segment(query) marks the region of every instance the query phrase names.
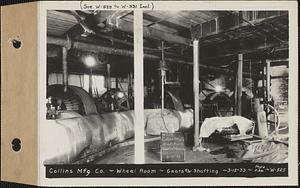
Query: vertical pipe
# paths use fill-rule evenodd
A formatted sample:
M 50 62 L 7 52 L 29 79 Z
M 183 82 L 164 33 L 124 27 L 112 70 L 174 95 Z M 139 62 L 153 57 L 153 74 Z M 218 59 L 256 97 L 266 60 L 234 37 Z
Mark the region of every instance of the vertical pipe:
M 194 145 L 195 147 L 199 145 L 199 42 L 198 40 L 194 40 L 193 43 L 193 81 L 194 99 L 194 125 L 195 123 L 194 132 Z
M 162 41 L 161 46 L 161 68 L 160 66 L 161 72 L 161 115 L 163 115 L 164 109 L 164 83 L 166 74 L 165 73 L 165 69 L 164 54 L 164 41 Z
M 215 24 L 216 30 L 215 32 L 216 34 L 219 33 L 219 23 L 218 18 L 219 17 L 215 18 L 216 26 Z
M 256 20 L 257 18 L 257 14 L 258 12 L 257 11 L 253 11 L 253 20 Z
M 93 94 L 92 89 L 92 68 L 90 68 L 89 79 L 89 92 L 90 96 L 92 96 L 92 92 Z
M 243 69 L 243 54 L 238 54 L 238 61 L 237 78 L 237 115 L 242 115 L 242 87 L 243 71 L 242 73 Z
M 177 62 L 176 67 L 177 71 L 176 72 L 176 82 L 179 82 L 180 81 L 179 74 L 180 76 L 179 72 L 180 74 L 179 69 L 179 64 Z
M 267 102 L 271 101 L 270 100 L 270 88 L 271 84 L 270 81 L 271 83 L 270 76 L 270 60 L 266 60 L 266 90 Z
M 161 114 L 163 114 L 164 110 L 164 83 L 165 71 L 163 70 L 161 70 Z
M 110 69 L 110 64 L 107 64 L 107 90 L 110 90 L 111 88 L 111 82 Z
M 62 47 L 62 62 L 63 78 L 63 88 L 64 92 L 67 92 L 68 82 L 68 72 L 67 57 L 67 49 L 66 47 Z
M 130 72 L 127 76 L 127 86 L 128 84 L 127 89 L 127 95 L 129 98 L 130 94 L 130 86 L 131 88 L 130 79 Z
M 237 77 L 238 68 L 236 67 L 235 81 L 234 90 L 235 91 L 234 94 L 234 115 L 238 115 L 238 96 L 237 89 L 238 91 L 237 87 L 238 83 L 237 85 L 238 82 Z
M 129 77 L 129 81 L 128 92 L 128 96 L 131 97 L 133 96 L 133 88 L 132 90 L 133 82 L 133 77 L 132 72 L 130 72 Z
M 263 95 L 263 100 L 264 102 L 266 97 L 264 96 L 266 96 L 265 91 L 265 73 L 266 75 L 265 71 L 266 67 L 265 69 L 265 61 L 266 60 L 262 61 L 263 66 L 261 72 L 262 70 L 262 75 L 263 75 L 261 79 L 262 81 Z
M 263 103 L 264 109 L 266 112 L 267 108 L 267 103 L 268 99 L 267 92 L 267 74 L 266 76 L 267 72 L 267 62 L 266 64 L 267 60 L 265 58 L 263 61 L 263 70 L 262 68 L 263 76 L 262 80 L 263 96 Z
M 119 81 L 117 75 L 115 78 L 116 82 L 115 83 L 115 88 L 118 89 Z
M 144 74 L 144 69 L 143 46 L 143 14 L 142 10 L 134 10 L 134 47 L 134 104 L 134 110 L 135 118 L 134 122 L 135 128 L 135 164 L 144 164 Z
M 261 105 L 260 102 L 259 98 L 255 98 L 254 101 L 254 111 L 255 113 L 256 129 L 259 131 L 257 132 L 260 137 L 264 137 L 263 138 L 268 136 L 268 130 L 267 125 L 266 114 Z

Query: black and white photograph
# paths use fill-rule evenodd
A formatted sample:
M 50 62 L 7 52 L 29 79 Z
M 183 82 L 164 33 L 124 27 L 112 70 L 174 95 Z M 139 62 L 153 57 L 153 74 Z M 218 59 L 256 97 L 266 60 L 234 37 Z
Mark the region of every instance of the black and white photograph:
M 134 163 L 134 141 L 133 88 L 133 15 L 126 11 L 92 11 L 70 10 L 48 10 L 47 15 L 47 96 L 45 103 L 47 110 L 45 115 L 47 120 L 44 126 L 47 133 L 45 140 L 47 147 L 45 151 L 45 164 L 107 164 Z
M 191 185 L 197 185 L 202 179 L 213 180 L 209 185 L 230 183 L 229 177 L 237 177 L 236 184 L 242 185 L 241 178 L 252 178 L 257 183 L 264 181 L 264 185 L 272 184 L 271 178 L 281 178 L 287 181 L 292 178 L 295 168 L 292 164 L 296 156 L 295 151 L 290 148 L 296 145 L 296 128 L 294 94 L 290 87 L 295 86 L 295 45 L 291 37 L 295 35 L 292 31 L 294 21 L 290 14 L 295 14 L 288 6 L 281 7 L 279 3 L 270 8 L 267 3 L 260 8 L 254 4 L 249 8 L 242 4 L 211 4 L 203 3 L 203 7 L 193 1 L 185 4 L 177 2 L 92 2 L 82 1 L 75 4 L 64 2 L 59 6 L 53 3 L 48 3 L 41 7 L 41 16 L 46 16 L 42 21 L 45 33 L 40 35 L 42 48 L 40 71 L 40 98 L 39 145 L 41 181 L 47 185 L 57 185 L 62 182 L 66 186 L 72 177 L 72 185 L 88 185 L 100 181 L 105 185 L 111 185 L 110 178 L 123 179 L 114 183 L 124 185 L 132 184 L 128 178 L 134 178 L 142 185 L 160 184 L 164 182 L 177 185 L 185 185 L 184 180 L 189 177 Z M 160 179 L 156 183 L 151 178 Z
M 144 75 L 145 163 L 179 162 L 188 163 L 239 163 L 243 162 L 266 163 L 287 163 L 288 155 L 288 70 L 289 66 L 288 47 L 288 11 L 144 11 L 143 15 Z M 47 111 L 46 118 L 49 125 L 45 125 L 49 134 L 49 157 L 44 163 L 49 164 L 82 164 L 86 163 L 105 164 L 134 163 L 134 120 L 133 108 L 134 104 L 133 77 L 133 11 L 89 11 L 67 10 L 48 10 L 47 15 L 47 94 L 46 103 Z
M 145 163 L 181 162 L 187 163 L 288 163 L 288 85 L 289 75 L 288 30 L 289 26 L 288 17 L 288 11 L 210 11 L 144 11 L 143 15 L 144 37 L 144 93 L 145 117 L 146 121 L 145 128 Z
M 1 123 L 0 180 L 4 182 L 46 187 L 111 187 L 148 186 L 299 186 L 299 174 L 298 65 L 298 2 L 294 0 L 217 1 L 195 0 L 155 0 L 139 1 L 95 0 L 49 1 L 20 0 L 0 3 L 1 51 Z

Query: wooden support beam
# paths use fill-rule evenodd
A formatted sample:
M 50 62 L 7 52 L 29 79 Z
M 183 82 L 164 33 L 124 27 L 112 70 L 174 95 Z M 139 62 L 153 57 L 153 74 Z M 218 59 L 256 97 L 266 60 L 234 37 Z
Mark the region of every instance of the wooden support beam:
M 143 26 L 143 10 L 134 10 L 134 34 L 135 32 L 134 39 L 134 54 L 135 52 L 134 59 L 134 111 L 135 117 L 134 121 L 135 133 L 134 140 L 135 138 L 135 164 L 142 164 L 145 162 L 144 151 L 144 130 L 145 132 L 144 125 L 144 72 L 143 43 L 143 32 L 142 34 Z
M 97 21 L 99 27 L 103 27 L 106 26 L 102 23 L 106 21 L 107 21 L 112 18 L 118 16 L 118 14 L 122 12 L 123 11 L 110 11 L 104 10 L 106 11 L 98 11 L 98 13 L 94 16 Z
M 194 40 L 193 43 L 193 81 L 194 99 L 194 147 L 197 147 L 199 144 L 199 122 L 200 124 L 199 117 L 199 42 L 198 40 Z
M 67 53 L 67 49 L 66 47 L 62 47 L 62 65 L 63 75 L 62 73 L 63 79 L 63 84 L 64 92 L 67 92 L 68 84 L 68 70 L 67 55 L 68 51 Z
M 93 15 L 89 15 L 84 21 L 76 14 L 74 12 L 71 12 L 75 17 L 83 28 L 90 33 L 89 27 L 94 33 L 98 32 L 93 30 L 98 30 L 99 28 L 104 27 L 103 22 L 108 19 L 109 25 L 115 26 L 117 30 L 133 33 L 133 22 L 126 21 L 122 19 L 119 19 L 125 14 L 121 11 L 99 11 L 99 13 L 93 17 Z M 182 37 L 181 36 L 168 33 L 152 28 L 147 27 L 143 27 L 144 38 L 151 38 L 159 40 L 164 40 L 173 43 L 185 45 L 190 45 L 190 39 Z M 127 12 L 126 10 L 125 15 L 131 12 L 131 11 Z M 94 26 L 95 25 L 99 26 L 98 27 L 98 28 Z M 74 29 L 71 30 L 74 32 Z
M 107 66 L 107 75 L 106 79 L 107 85 L 107 90 L 110 90 L 111 88 L 111 78 L 110 74 L 111 72 L 110 68 L 110 64 L 105 65 Z
M 236 85 L 235 106 L 235 114 L 241 116 L 242 114 L 242 84 L 243 76 L 242 72 L 243 68 L 243 54 L 238 54 L 238 62 L 236 78 Z
M 187 38 L 181 37 L 182 36 L 172 34 L 162 31 L 149 27 L 143 27 L 143 37 L 146 38 L 150 38 L 158 40 L 162 40 L 167 41 L 171 43 L 179 44 L 183 45 L 190 46 L 190 44 L 191 40 Z M 121 30 L 126 32 L 133 33 L 133 23 L 121 19 L 119 22 L 117 29 Z
M 67 35 L 73 38 L 79 35 L 83 35 L 87 36 L 90 34 L 96 35 L 97 36 L 103 38 L 123 44 L 133 46 L 133 43 L 129 43 L 106 35 L 103 31 L 103 28 L 107 26 L 112 25 L 112 20 L 116 25 L 116 19 L 119 19 L 124 16 L 128 14 L 133 11 L 100 11 L 95 15 L 93 14 L 87 15 L 84 17 L 80 17 L 78 11 L 61 11 L 67 14 L 72 15 L 75 17 L 78 22 L 78 24 L 77 24 L 70 29 L 63 35 Z M 104 21 L 108 21 L 106 26 Z
M 230 27 L 224 27 L 226 28 L 219 27 L 218 32 L 212 31 L 214 32 L 201 33 L 201 40 L 206 40 L 207 38 L 216 37 L 220 34 L 224 34 L 227 32 L 231 32 L 241 28 L 257 26 L 273 20 L 279 18 L 281 18 L 288 19 L 288 15 L 286 14 L 282 15 L 277 15 L 264 18 L 254 19 L 253 20 L 244 22 L 239 24 L 240 23 L 237 23 L 234 25 Z M 218 26 L 225 25 L 221 23 L 224 18 L 223 19 L 219 19 L 216 21 L 221 22 L 216 24 L 220 25 Z M 203 24 L 206 24 L 204 23 L 196 25 L 193 27 L 203 27 Z M 234 19 L 235 18 L 231 15 L 226 16 L 230 19 Z M 230 18 L 231 17 L 233 18 Z
M 92 82 L 92 77 L 93 73 L 92 72 L 92 68 L 90 68 L 89 77 L 89 93 L 91 97 L 93 97 L 92 93 L 93 95 L 92 90 L 93 92 L 92 85 L 93 85 Z
M 86 36 L 91 34 L 95 34 L 95 33 L 92 29 L 91 30 L 82 18 L 81 18 L 75 10 L 70 10 L 70 12 L 76 19 L 79 24 L 83 29 L 84 31 L 84 35 L 86 35 Z
M 143 15 L 144 19 L 145 19 L 152 22 L 154 22 L 146 26 L 148 27 L 156 24 L 158 24 L 168 27 L 178 30 L 180 32 L 184 32 L 189 33 L 189 29 L 180 25 L 170 22 L 165 19 L 161 19 L 154 16 L 150 15 L 146 13 L 143 13 Z

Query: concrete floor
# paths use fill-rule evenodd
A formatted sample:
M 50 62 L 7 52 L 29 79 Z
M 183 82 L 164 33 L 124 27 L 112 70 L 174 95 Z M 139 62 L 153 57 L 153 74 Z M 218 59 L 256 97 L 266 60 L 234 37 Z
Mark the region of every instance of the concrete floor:
M 185 161 L 180 163 L 239 163 L 244 162 L 240 157 L 243 153 L 241 142 L 233 142 L 229 143 L 217 142 L 208 142 L 204 144 L 204 148 L 209 148 L 212 152 L 202 151 L 192 151 L 192 146 L 185 146 Z M 134 164 L 134 137 L 126 142 L 130 144 L 122 143 L 125 145 L 107 153 L 103 156 L 98 158 L 93 162 L 96 164 Z M 144 153 L 145 157 L 145 163 L 154 163 L 169 164 L 166 162 L 161 162 L 160 158 L 160 136 L 153 137 L 149 136 L 145 136 L 145 149 Z M 288 129 L 284 130 L 279 133 L 284 135 L 288 134 Z M 215 153 L 212 151 L 218 151 Z
M 96 159 L 94 163 L 97 164 L 133 164 L 134 162 L 134 145 L 128 145 L 130 146 L 126 146 L 118 148 L 115 150 L 108 153 L 100 158 Z
M 214 155 L 208 152 L 204 151 L 192 151 L 191 147 L 186 147 L 186 154 L 185 152 L 186 157 L 184 162 L 178 162 L 181 163 L 234 163 L 243 162 L 239 158 L 233 157 L 228 156 L 228 152 L 220 152 Z M 124 146 L 117 149 L 106 154 L 100 158 L 96 159 L 94 163 L 99 164 L 134 164 L 134 145 L 127 145 L 129 146 Z M 145 152 L 144 150 L 145 157 L 145 163 L 156 163 L 169 164 L 166 162 L 160 162 L 160 140 L 154 140 L 156 141 L 145 142 Z M 214 144 L 209 144 L 209 143 L 205 145 L 213 151 L 219 150 L 227 146 L 226 144 L 222 146 Z
M 241 162 L 241 160 L 236 158 L 237 157 L 228 157 L 227 153 L 226 151 L 222 152 L 221 150 L 220 154 L 216 154 L 214 155 L 209 152 L 205 151 L 194 151 L 193 152 L 192 147 L 187 147 L 186 145 L 185 150 L 185 161 L 183 162 L 178 162 L 181 163 L 234 163 Z M 150 142 L 145 144 L 145 162 L 148 163 L 162 163 L 164 164 L 168 162 L 161 162 L 160 159 L 160 141 L 153 141 L 155 142 Z M 220 146 L 221 145 L 211 144 L 206 144 L 205 147 L 207 147 L 211 149 L 211 151 L 215 151 L 220 150 L 225 147 L 226 147 L 226 145 Z M 169 163 L 173 163 L 175 162 L 171 162 Z

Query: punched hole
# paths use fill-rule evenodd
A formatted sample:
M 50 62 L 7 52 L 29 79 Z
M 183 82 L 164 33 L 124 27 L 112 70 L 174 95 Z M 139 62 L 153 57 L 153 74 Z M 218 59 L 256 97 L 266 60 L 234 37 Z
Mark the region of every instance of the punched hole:
M 14 39 L 11 41 L 14 48 L 19 49 L 21 47 L 22 43 L 20 39 Z
M 18 138 L 14 138 L 11 143 L 12 143 L 12 149 L 16 152 L 20 151 L 21 147 L 21 140 Z

